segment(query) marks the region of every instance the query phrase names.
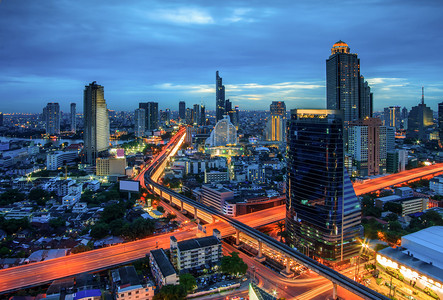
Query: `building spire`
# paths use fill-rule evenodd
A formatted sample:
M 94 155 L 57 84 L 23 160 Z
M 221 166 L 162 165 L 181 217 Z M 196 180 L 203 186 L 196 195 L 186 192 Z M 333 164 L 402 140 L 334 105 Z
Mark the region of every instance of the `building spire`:
M 421 103 L 424 104 L 424 88 L 422 85 L 422 98 Z

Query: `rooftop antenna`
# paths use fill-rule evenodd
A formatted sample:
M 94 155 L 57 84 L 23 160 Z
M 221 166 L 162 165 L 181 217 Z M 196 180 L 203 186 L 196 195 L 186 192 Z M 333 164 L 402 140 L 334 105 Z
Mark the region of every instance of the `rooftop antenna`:
M 422 98 L 421 103 L 424 104 L 424 88 L 422 85 Z

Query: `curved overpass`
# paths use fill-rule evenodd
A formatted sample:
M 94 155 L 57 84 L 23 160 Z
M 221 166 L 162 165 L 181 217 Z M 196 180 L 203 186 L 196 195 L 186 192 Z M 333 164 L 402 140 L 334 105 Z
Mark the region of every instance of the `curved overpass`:
M 183 141 L 186 133 L 182 129 L 175 137 L 180 138 L 176 144 L 169 144 L 163 152 L 157 157 L 155 162 L 146 170 L 144 181 L 150 186 L 151 190 L 168 200 L 176 199 L 182 203 L 194 208 L 194 212 L 198 217 L 198 212 L 214 217 L 228 223 L 236 229 L 261 242 L 277 250 L 288 257 L 309 268 L 315 272 L 331 281 L 335 284 L 340 286 L 365 299 L 388 299 L 388 298 L 356 282 L 334 270 L 321 264 L 290 247 L 234 219 L 226 216 L 214 209 L 201 204 L 185 196 L 167 188 L 156 182 L 157 181 L 172 154 L 175 154 Z
M 413 169 L 381 177 L 369 180 L 365 182 L 360 184 L 358 183 L 354 184 L 354 189 L 357 195 L 360 195 L 376 191 L 391 186 L 419 179 L 428 176 L 434 176 L 443 173 L 443 163 L 439 163 L 432 165 Z

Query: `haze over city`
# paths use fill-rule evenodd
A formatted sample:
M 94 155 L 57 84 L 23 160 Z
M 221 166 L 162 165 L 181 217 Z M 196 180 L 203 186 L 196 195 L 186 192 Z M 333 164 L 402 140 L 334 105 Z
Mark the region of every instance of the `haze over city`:
M 182 100 L 194 103 L 204 102 L 208 109 L 214 109 L 214 70 L 220 70 L 225 78 L 227 98 L 241 104 L 241 109 L 266 109 L 272 100 L 285 100 L 288 108 L 325 107 L 325 61 L 329 56 L 332 45 L 339 40 L 345 41 L 361 60 L 361 69 L 374 94 L 374 111 L 389 105 L 413 106 L 419 103 L 421 96 L 421 86 L 425 86 L 425 101 L 434 110 L 441 99 L 443 59 L 439 51 L 443 46 L 440 30 L 442 3 L 438 1 L 368 1 L 363 3 L 352 1 L 307 1 L 303 3 L 292 1 L 226 1 L 220 2 L 194 1 L 185 4 L 179 1 L 152 1 L 130 5 L 121 1 L 49 1 L 24 3 L 8 0 L 0 2 L 0 64 L 2 68 L 0 92 L 0 112 L 39 112 L 46 102 L 60 102 L 62 110 L 68 111 L 69 102 L 81 103 L 83 87 L 94 80 L 106 87 L 105 97 L 111 110 L 133 110 L 139 101 L 158 101 L 160 109 L 170 108 L 177 111 L 177 101 Z

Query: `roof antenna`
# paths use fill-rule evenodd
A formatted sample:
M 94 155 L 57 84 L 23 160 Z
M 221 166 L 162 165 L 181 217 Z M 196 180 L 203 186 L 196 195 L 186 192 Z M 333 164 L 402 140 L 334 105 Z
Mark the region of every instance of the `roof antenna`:
M 421 101 L 423 105 L 424 103 L 424 88 L 422 85 L 422 101 Z

